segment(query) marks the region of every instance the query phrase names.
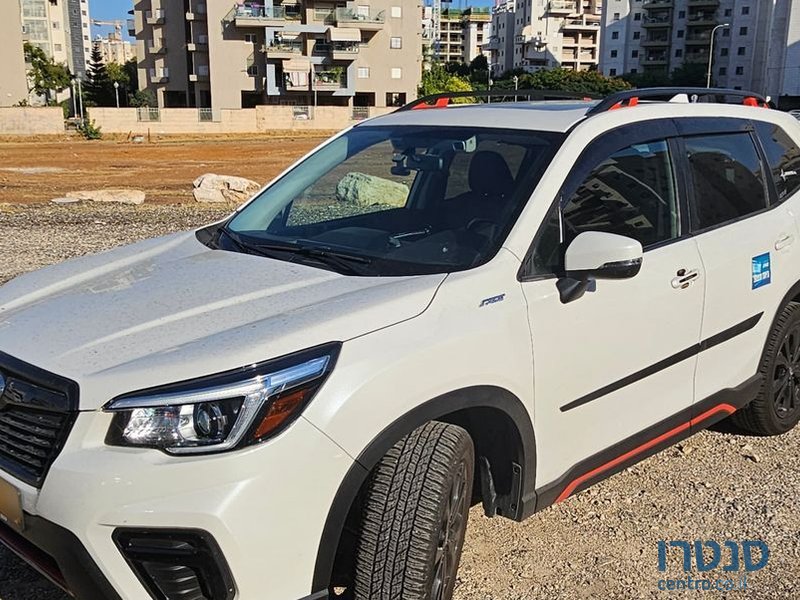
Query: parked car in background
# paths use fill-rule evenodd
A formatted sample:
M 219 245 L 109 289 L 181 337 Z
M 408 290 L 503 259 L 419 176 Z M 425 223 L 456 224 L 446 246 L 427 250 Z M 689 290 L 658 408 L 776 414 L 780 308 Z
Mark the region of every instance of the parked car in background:
M 788 114 L 765 108 L 763 98 L 740 90 L 660 90 L 625 91 L 600 101 L 527 102 L 515 91 L 518 102 L 447 106 L 448 97 L 425 100 L 344 131 L 294 165 L 224 222 L 68 262 L 19 277 L 0 288 L 0 540 L 73 595 L 85 599 L 319 600 L 325 598 L 443 600 L 452 598 L 471 505 L 482 504 L 485 515 L 521 520 L 726 417 L 752 435 L 780 435 L 800 421 L 800 127 Z

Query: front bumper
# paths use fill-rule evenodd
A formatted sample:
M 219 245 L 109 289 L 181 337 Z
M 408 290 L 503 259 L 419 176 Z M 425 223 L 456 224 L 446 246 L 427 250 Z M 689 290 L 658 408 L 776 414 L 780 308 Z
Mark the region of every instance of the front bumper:
M 39 492 L 0 474 L 22 490 L 22 503 L 27 516 L 25 534 L 17 534 L 4 525 L 0 530 L 0 539 L 58 585 L 66 588 L 78 599 L 142 600 L 151 597 L 113 540 L 114 532 L 121 528 L 155 530 L 193 529 L 207 532 L 217 543 L 235 582 L 237 600 L 286 600 L 326 598 L 326 593 L 310 595 L 318 549 L 327 515 L 338 488 L 353 460 L 339 447 L 302 417 L 277 437 L 261 445 L 232 453 L 199 457 L 171 457 L 157 451 L 107 447 L 103 442 L 111 416 L 98 411 L 78 415 L 71 435 Z

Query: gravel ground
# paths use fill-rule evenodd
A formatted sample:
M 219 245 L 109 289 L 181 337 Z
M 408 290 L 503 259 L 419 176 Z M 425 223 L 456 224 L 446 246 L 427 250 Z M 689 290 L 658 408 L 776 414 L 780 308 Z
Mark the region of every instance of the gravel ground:
M 798 500 L 800 489 L 800 430 L 779 438 L 748 438 L 721 431 L 705 432 L 642 463 L 519 525 L 503 519 L 487 520 L 476 507 L 472 512 L 456 596 L 458 600 L 543 599 L 695 597 L 786 599 L 800 598 L 800 515 Z M 224 209 L 191 206 L 92 207 L 0 206 L 0 282 L 37 267 L 140 239 L 213 221 L 226 213 Z M 746 592 L 667 592 L 658 590 L 657 540 L 699 540 L 765 540 L 770 546 L 769 564 L 763 569 L 748 575 Z M 63 600 L 63 596 L 17 559 L 0 549 L 0 600 Z M 684 578 L 676 551 L 665 577 Z M 721 569 L 722 565 L 707 575 L 710 579 L 729 578 Z M 688 576 L 702 576 L 693 570 Z

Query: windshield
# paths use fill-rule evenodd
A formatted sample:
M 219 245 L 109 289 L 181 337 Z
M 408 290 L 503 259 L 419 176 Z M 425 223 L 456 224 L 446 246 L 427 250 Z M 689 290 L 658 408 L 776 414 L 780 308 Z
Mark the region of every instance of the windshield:
M 496 253 L 564 137 L 558 133 L 466 128 L 361 126 L 353 129 L 324 146 L 269 187 L 227 222 L 219 233 L 216 247 L 232 251 L 247 252 L 326 268 L 350 275 L 387 276 L 444 273 L 468 269 L 488 261 Z

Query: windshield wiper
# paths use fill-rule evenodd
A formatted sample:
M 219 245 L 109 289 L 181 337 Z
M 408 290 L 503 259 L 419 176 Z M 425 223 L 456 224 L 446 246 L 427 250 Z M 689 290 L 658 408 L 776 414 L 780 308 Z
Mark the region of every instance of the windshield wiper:
M 270 258 L 276 258 L 275 253 L 280 252 L 309 259 L 328 266 L 345 275 L 365 275 L 364 270 L 353 265 L 370 265 L 373 260 L 361 256 L 338 252 L 326 247 L 308 246 L 292 243 L 284 243 L 264 241 L 252 242 L 242 240 L 240 236 L 226 229 L 222 230 L 241 250 Z

